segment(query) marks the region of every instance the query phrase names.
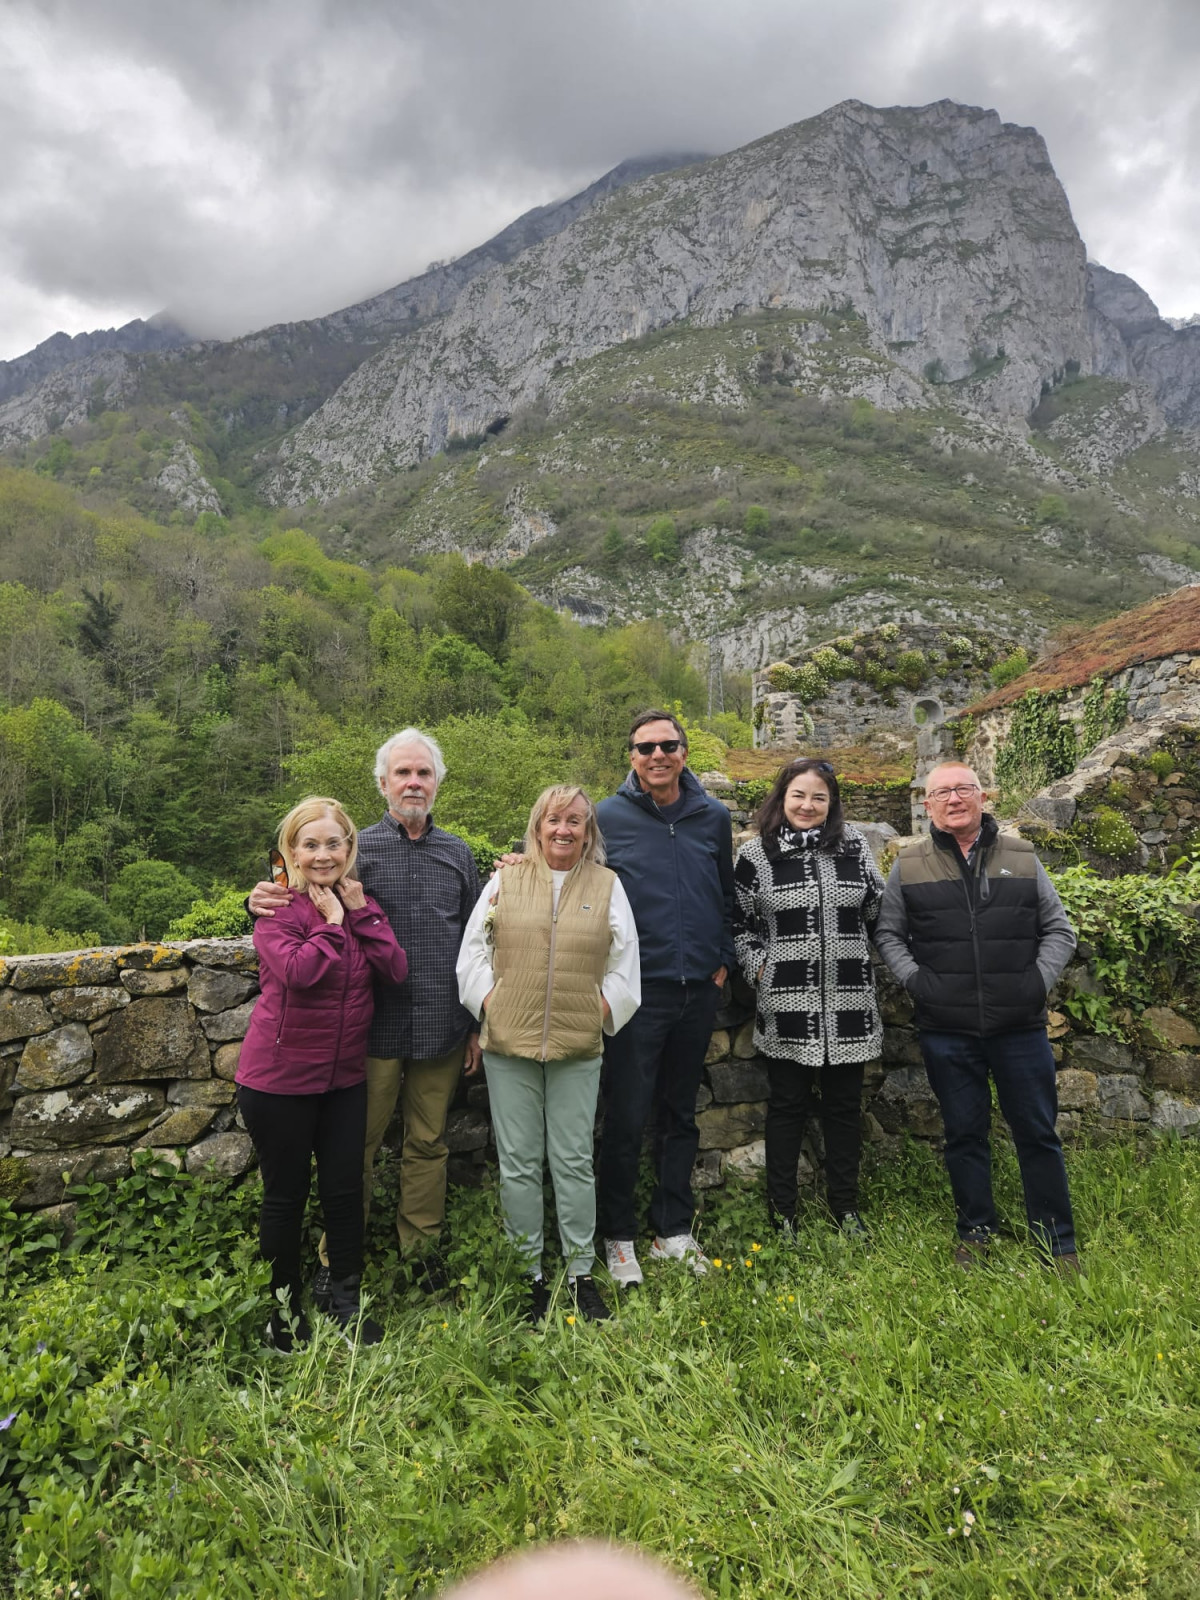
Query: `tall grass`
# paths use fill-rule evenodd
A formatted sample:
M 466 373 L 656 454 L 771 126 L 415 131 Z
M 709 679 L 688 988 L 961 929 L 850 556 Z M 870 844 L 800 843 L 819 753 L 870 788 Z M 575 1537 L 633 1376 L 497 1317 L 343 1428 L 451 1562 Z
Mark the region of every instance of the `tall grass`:
M 183 1266 L 130 1230 L 25 1273 L 3 1311 L 7 1360 L 92 1361 L 81 1396 L 94 1425 L 92 1471 L 32 1473 L 11 1512 L 14 1592 L 46 1598 L 87 1582 L 98 1596 L 388 1597 L 433 1592 L 449 1577 L 528 1542 L 585 1534 L 638 1542 L 667 1559 L 712 1596 L 1200 1594 L 1200 1377 L 1200 1147 L 1167 1145 L 1146 1155 L 1118 1146 L 1076 1152 L 1070 1167 L 1088 1274 L 1065 1282 L 1045 1269 L 1017 1227 L 988 1266 L 966 1276 L 952 1266 L 949 1196 L 935 1159 L 920 1148 L 875 1173 L 868 1188 L 873 1248 L 843 1243 L 814 1208 L 793 1244 L 768 1239 L 760 1196 L 752 1190 L 718 1200 L 702 1225 L 715 1267 L 705 1280 L 657 1263 L 607 1326 L 573 1323 L 561 1292 L 542 1332 L 521 1323 L 517 1271 L 499 1243 L 494 1195 L 461 1191 L 453 1201 L 455 1296 L 438 1302 L 395 1286 L 386 1201 L 376 1208 L 374 1285 L 389 1335 L 378 1350 L 349 1350 L 325 1327 L 304 1352 L 286 1359 L 258 1345 L 266 1308 L 249 1245 L 227 1243 L 246 1219 L 245 1196 L 188 1203 L 219 1210 L 220 1261 L 193 1245 Z M 1015 1167 L 1002 1153 L 997 1186 L 1010 1215 L 1021 1214 Z M 3 1409 L 48 1414 L 49 1390 L 29 1387 Z

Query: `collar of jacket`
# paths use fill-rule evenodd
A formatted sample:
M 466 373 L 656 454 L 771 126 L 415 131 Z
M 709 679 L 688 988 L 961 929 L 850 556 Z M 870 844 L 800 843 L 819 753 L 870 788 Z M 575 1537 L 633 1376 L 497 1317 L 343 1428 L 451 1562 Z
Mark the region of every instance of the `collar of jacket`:
M 707 792 L 686 766 L 680 774 L 681 797 L 687 801 L 680 813 L 680 818 L 704 809 L 708 801 Z M 648 792 L 642 788 L 635 772 L 631 769 L 625 781 L 617 793 L 651 815 L 661 818 L 661 811 Z
M 988 849 L 994 844 L 999 834 L 998 823 L 992 814 L 983 812 L 981 826 L 976 845 L 981 848 Z M 951 832 L 939 829 L 931 823 L 930 835 L 935 845 L 940 849 L 959 851 L 958 841 Z

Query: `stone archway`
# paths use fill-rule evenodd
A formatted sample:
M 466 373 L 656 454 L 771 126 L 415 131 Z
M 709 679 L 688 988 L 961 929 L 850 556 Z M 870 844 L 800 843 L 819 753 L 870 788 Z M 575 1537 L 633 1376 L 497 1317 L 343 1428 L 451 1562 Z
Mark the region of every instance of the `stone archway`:
M 912 718 L 914 725 L 924 728 L 931 728 L 945 721 L 945 713 L 942 703 L 933 696 L 923 696 L 914 700 L 912 706 Z

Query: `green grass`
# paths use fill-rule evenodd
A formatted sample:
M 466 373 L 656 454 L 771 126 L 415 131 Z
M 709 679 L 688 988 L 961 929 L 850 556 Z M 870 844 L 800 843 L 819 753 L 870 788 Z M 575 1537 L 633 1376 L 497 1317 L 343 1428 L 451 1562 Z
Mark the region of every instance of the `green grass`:
M 1071 1173 L 1088 1266 L 1086 1280 L 1061 1283 L 1015 1235 L 987 1268 L 965 1277 L 951 1265 L 948 1191 L 934 1157 L 919 1148 L 875 1172 L 867 1192 L 876 1245 L 869 1253 L 841 1244 L 814 1209 L 791 1247 L 769 1240 L 757 1191 L 719 1198 L 703 1221 L 703 1238 L 723 1264 L 702 1281 L 659 1265 L 609 1326 L 571 1325 L 560 1297 L 542 1333 L 519 1322 L 516 1272 L 497 1240 L 495 1195 L 460 1190 L 454 1198 L 456 1300 L 389 1294 L 395 1266 L 382 1204 L 372 1240 L 376 1310 L 385 1310 L 389 1336 L 377 1351 L 351 1353 L 324 1329 L 305 1353 L 285 1359 L 258 1346 L 265 1308 L 245 1231 L 253 1197 L 151 1177 L 128 1203 L 88 1196 L 82 1249 L 60 1258 L 12 1217 L 0 1365 L 0 1411 L 19 1418 L 0 1438 L 0 1488 L 9 1485 L 13 1592 L 49 1598 L 89 1582 L 94 1596 L 387 1596 L 429 1593 L 452 1575 L 527 1543 L 583 1534 L 640 1542 L 715 1596 L 1200 1594 L 1197 1404 L 1200 1399 L 1200 1147 L 1162 1144 L 1146 1155 L 1115 1145 L 1072 1153 Z M 4 1469 L 5 1449 L 30 1449 L 35 1424 L 48 1436 L 23 1482 Z M 1014 1163 L 1002 1155 L 997 1188 L 1010 1217 L 1020 1212 Z

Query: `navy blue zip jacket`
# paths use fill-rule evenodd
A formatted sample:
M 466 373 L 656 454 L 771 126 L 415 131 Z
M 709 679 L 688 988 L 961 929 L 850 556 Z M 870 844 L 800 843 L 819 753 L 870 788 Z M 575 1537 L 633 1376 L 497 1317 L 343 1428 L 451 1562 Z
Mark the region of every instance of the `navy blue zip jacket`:
M 618 793 L 597 805 L 597 818 L 605 843 L 608 866 L 617 873 L 629 899 L 639 934 L 642 981 L 697 981 L 708 978 L 722 965 L 732 969 L 735 961 L 732 933 L 734 891 L 731 818 L 726 806 L 709 797 L 686 767 L 680 779 L 684 807 L 672 823 L 667 821 L 632 771 Z

